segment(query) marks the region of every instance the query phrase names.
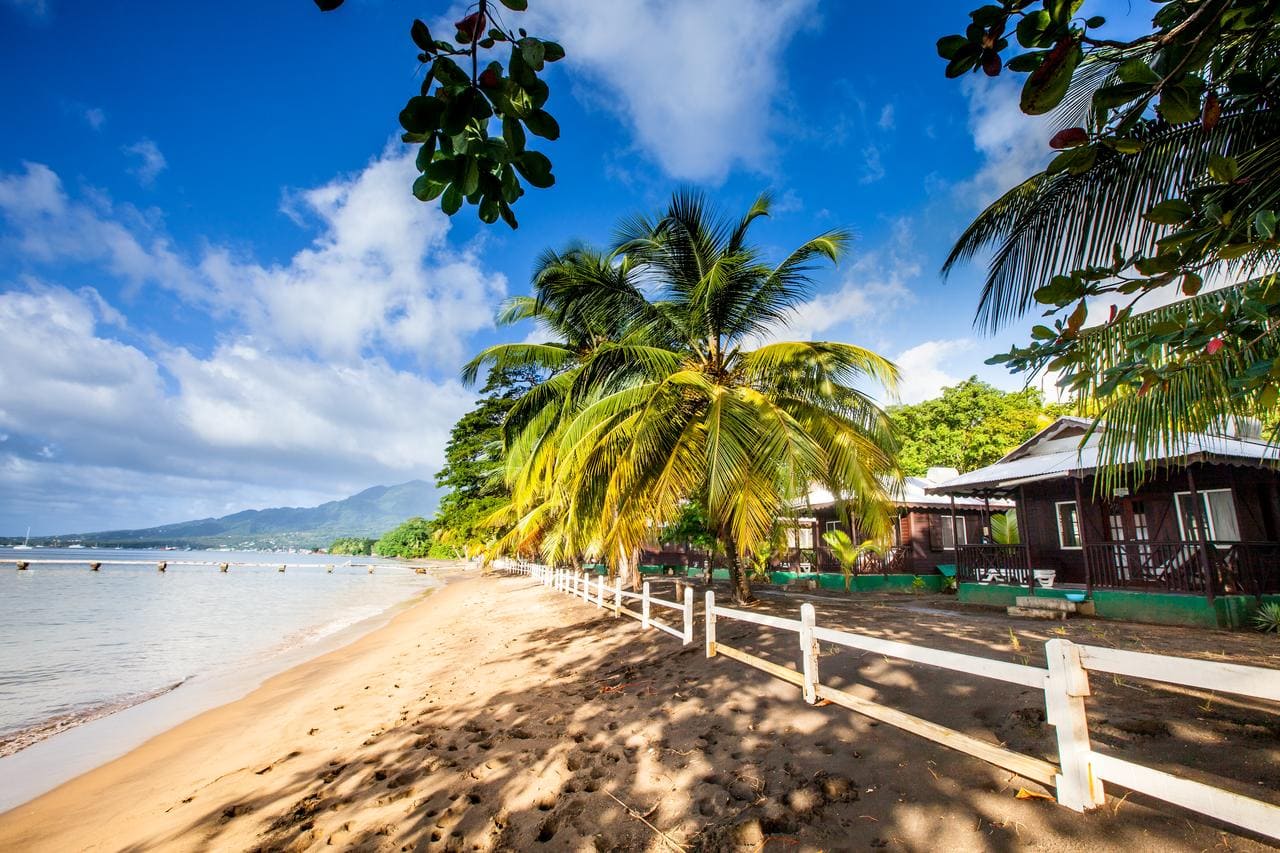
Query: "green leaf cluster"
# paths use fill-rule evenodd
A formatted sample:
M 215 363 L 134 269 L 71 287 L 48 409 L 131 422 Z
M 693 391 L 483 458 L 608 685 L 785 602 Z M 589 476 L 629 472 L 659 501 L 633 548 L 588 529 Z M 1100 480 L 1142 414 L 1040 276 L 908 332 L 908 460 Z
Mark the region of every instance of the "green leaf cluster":
M 342 555 L 371 555 L 375 539 L 355 537 L 342 537 L 333 541 L 327 548 L 328 553 Z
M 512 207 L 525 192 L 524 185 L 549 189 L 555 182 L 551 161 L 542 153 L 527 146 L 529 134 L 554 142 L 561 135 L 557 120 L 545 109 L 551 91 L 540 75 L 566 55 L 559 43 L 531 36 L 523 29 L 507 28 L 495 2 L 477 0 L 473 12 L 455 23 L 456 33 L 452 41 L 436 37 L 422 20 L 413 21 L 409 35 L 426 70 L 418 94 L 410 97 L 399 115 L 403 142 L 419 145 L 415 163 L 420 174 L 413 184 L 412 193 L 423 202 L 438 201 L 441 210 L 451 217 L 467 204 L 476 206 L 479 219 L 489 225 L 500 219 L 513 229 L 519 226 Z M 526 0 L 500 0 L 507 11 L 526 11 Z M 316 0 L 323 12 L 341 6 L 341 0 Z M 487 58 L 505 48 L 506 62 Z
M 1049 424 L 1065 410 L 1061 405 L 1045 405 L 1040 390 L 1031 388 L 1018 392 L 1006 392 L 972 377 L 954 386 L 944 388 L 940 396 L 916 404 L 891 407 L 888 412 L 900 442 L 899 461 L 904 475 L 921 476 L 932 466 L 952 467 L 964 472 L 992 464 Z
M 993 251 L 977 319 L 993 332 L 1037 309 L 1046 317 L 1032 329 L 1030 342 L 991 359 L 1018 371 L 1054 371 L 1061 386 L 1113 427 L 1102 434 L 1104 462 L 1136 461 L 1140 473 L 1146 458 L 1181 441 L 1188 432 L 1217 428 L 1224 419 L 1276 421 L 1280 382 L 1280 85 L 1280 19 L 1274 3 L 1261 0 L 1159 1 L 1150 32 L 1127 41 L 1102 38 L 1078 2 L 1014 0 L 980 12 L 988 31 L 1015 27 L 1022 52 L 1004 62 L 1004 70 L 1026 74 L 1022 108 L 1030 114 L 1053 110 L 1060 153 L 1046 169 L 1008 190 L 967 228 L 944 265 L 944 272 L 982 252 Z M 1070 73 L 1044 71 L 1052 53 L 1071 43 L 1080 52 Z M 970 32 L 962 46 L 953 36 L 939 42 L 939 52 L 975 50 Z

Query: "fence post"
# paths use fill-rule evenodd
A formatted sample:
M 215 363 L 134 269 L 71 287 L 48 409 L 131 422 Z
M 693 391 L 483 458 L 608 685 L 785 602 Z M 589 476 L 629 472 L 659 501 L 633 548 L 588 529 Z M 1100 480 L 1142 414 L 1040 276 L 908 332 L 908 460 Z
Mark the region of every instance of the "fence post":
M 816 689 L 819 677 L 818 670 L 818 648 L 812 631 L 817 620 L 813 604 L 805 603 L 801 608 L 799 639 L 802 656 L 803 688 L 804 700 L 810 704 L 815 704 L 817 700 Z
M 642 587 L 642 629 L 648 630 L 650 626 L 650 614 L 651 610 L 650 597 L 650 586 L 649 582 L 645 581 Z
M 1058 803 L 1080 812 L 1106 803 L 1102 780 L 1093 775 L 1089 758 L 1090 746 L 1084 697 L 1090 695 L 1087 673 L 1080 661 L 1078 649 L 1070 640 L 1056 639 L 1047 642 L 1045 646 L 1048 669 L 1045 691 L 1046 701 L 1046 721 L 1055 727 L 1059 751 L 1060 774 L 1055 777 Z
M 691 587 L 687 585 L 683 587 L 684 598 L 683 605 L 683 644 L 688 645 L 692 643 L 693 639 L 694 615 L 694 593 Z
M 713 590 L 707 590 L 705 594 L 705 649 L 706 657 L 710 658 L 716 655 L 716 631 L 715 598 Z
M 620 616 L 620 612 L 622 596 L 622 583 L 621 574 L 615 575 L 614 590 L 614 595 L 613 614 L 616 619 Z
M 590 603 L 590 575 L 584 570 L 582 573 L 582 597 L 585 602 Z
M 596 599 L 596 605 L 598 609 L 602 609 L 604 601 L 604 577 L 598 574 L 596 577 L 597 582 Z

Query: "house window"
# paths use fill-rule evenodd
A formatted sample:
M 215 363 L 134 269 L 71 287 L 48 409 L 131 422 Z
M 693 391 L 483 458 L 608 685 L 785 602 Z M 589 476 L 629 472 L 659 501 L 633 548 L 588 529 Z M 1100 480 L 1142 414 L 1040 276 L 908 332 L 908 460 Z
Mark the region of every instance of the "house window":
M 930 515 L 930 545 L 935 550 L 951 550 L 955 548 L 957 533 L 961 545 L 967 544 L 967 528 L 963 517 L 956 518 L 950 515 Z
M 1055 503 L 1055 510 L 1060 546 L 1065 549 L 1081 549 L 1081 539 L 1078 507 L 1074 501 Z
M 1207 539 L 1218 541 L 1240 541 L 1240 535 L 1232 491 L 1228 489 L 1218 489 L 1199 492 L 1201 508 L 1207 521 Z M 1198 519 L 1193 511 L 1194 505 L 1188 492 L 1177 492 L 1176 497 L 1181 538 L 1186 541 L 1198 540 L 1199 536 Z
M 803 550 L 813 549 L 814 545 L 814 528 L 808 525 L 794 526 L 788 527 L 786 531 L 788 545 L 790 549 L 794 550 L 798 549 Z
M 825 528 L 826 532 L 841 531 L 843 530 L 843 525 L 840 521 L 836 520 L 834 521 L 827 521 L 825 524 Z

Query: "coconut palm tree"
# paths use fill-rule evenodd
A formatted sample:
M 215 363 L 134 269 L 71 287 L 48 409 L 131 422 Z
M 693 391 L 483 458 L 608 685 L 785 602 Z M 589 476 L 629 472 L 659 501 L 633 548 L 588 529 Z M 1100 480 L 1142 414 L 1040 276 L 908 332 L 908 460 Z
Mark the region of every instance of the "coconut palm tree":
M 624 300 L 605 289 L 598 301 L 589 289 L 576 307 L 595 322 L 606 312 L 618 323 L 619 340 L 600 344 L 577 362 L 573 405 L 560 409 L 553 490 L 565 498 L 563 520 L 570 528 L 595 530 L 605 553 L 630 553 L 678 515 L 689 496 L 703 496 L 709 524 L 729 555 L 735 596 L 741 602 L 752 598 L 744 568 L 754 550 L 767 540 L 779 514 L 800 499 L 814 483 L 862 496 L 859 528 L 873 533 L 888 527 L 886 484 L 898 476 L 890 421 L 871 396 L 868 385 L 894 389 L 897 368 L 881 356 L 852 344 L 824 342 L 767 342 L 814 291 L 810 274 L 820 261 L 837 262 L 847 248 L 848 236 L 835 230 L 806 241 L 777 264 L 768 264 L 746 238 L 753 223 L 768 213 L 769 197 L 763 196 L 736 222 L 715 216 L 699 194 L 678 193 L 660 219 L 637 218 L 622 224 L 614 257 L 635 276 Z
M 1136 300 L 1154 285 L 1169 281 L 1183 290 L 1172 304 L 1141 312 L 1141 302 L 1111 314 L 1107 323 L 1084 322 L 1086 308 L 1064 334 L 1040 325 L 1037 340 L 1051 344 L 1029 367 L 1061 370 L 1083 405 L 1112 426 L 1100 437 L 1104 487 L 1129 472 L 1142 477 L 1146 460 L 1185 446 L 1187 432 L 1204 430 L 1225 419 L 1266 418 L 1277 408 L 1275 386 L 1256 385 L 1280 356 L 1280 328 L 1274 319 L 1274 300 L 1259 302 L 1258 294 L 1272 294 L 1278 282 L 1276 240 L 1234 244 L 1246 239 L 1228 232 L 1232 217 L 1223 216 L 1221 228 L 1196 231 L 1186 221 L 1191 208 L 1177 199 L 1226 193 L 1243 210 L 1275 208 L 1280 189 L 1280 110 L 1262 105 L 1223 111 L 1219 119 L 1170 124 L 1156 118 L 1138 125 L 1116 149 L 1100 145 L 1085 168 L 1049 168 L 1023 181 L 987 207 L 961 235 L 943 266 L 944 275 L 981 253 L 992 252 L 975 322 L 992 333 L 1042 308 L 1037 292 L 1048 303 L 1075 301 L 1049 297 L 1047 285 L 1076 273 L 1085 282 L 1106 282 L 1116 298 Z M 1208 177 L 1226 157 L 1240 164 L 1242 176 L 1217 188 Z M 1079 73 L 1073 87 L 1085 111 L 1097 84 L 1082 85 Z M 1176 269 L 1157 265 L 1185 251 L 1188 255 Z M 1096 76 L 1114 66 L 1099 63 L 1087 72 Z M 1132 285 L 1108 274 L 1113 270 L 1132 280 Z M 1136 461 L 1137 467 L 1126 473 L 1120 465 Z M 1237 227 L 1253 218 L 1237 214 Z

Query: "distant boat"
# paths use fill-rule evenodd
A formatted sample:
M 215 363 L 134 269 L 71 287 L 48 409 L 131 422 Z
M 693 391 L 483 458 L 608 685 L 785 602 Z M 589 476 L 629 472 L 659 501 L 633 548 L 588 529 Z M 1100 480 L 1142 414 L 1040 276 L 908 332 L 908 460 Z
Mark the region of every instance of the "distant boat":
M 82 544 L 77 544 L 73 544 L 66 546 L 70 549 L 82 549 L 86 547 Z
M 33 546 L 29 545 L 30 533 L 30 527 L 29 525 L 23 544 L 13 546 L 13 550 L 31 550 Z

